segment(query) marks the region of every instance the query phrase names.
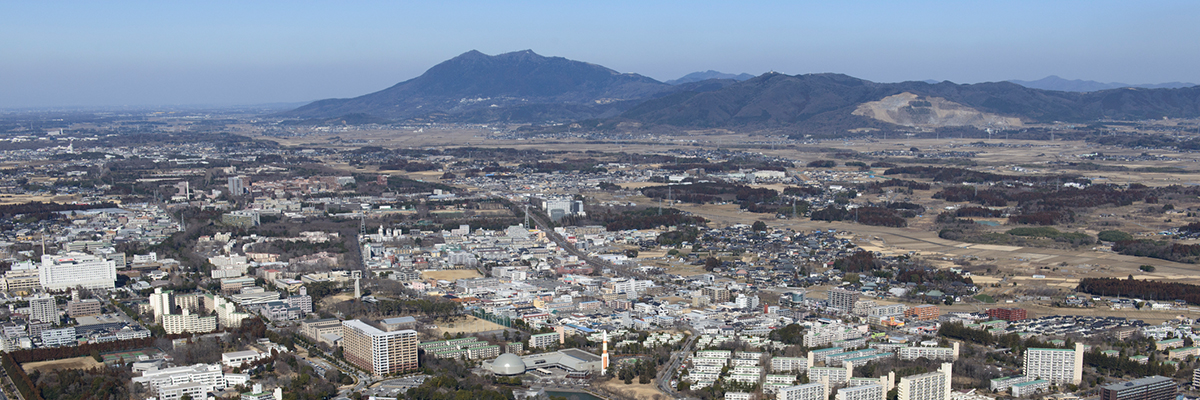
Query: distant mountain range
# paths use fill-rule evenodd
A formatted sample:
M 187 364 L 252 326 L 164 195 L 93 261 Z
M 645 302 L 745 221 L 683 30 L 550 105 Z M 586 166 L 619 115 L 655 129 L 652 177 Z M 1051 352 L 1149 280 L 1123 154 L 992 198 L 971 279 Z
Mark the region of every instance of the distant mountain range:
M 1156 84 L 1129 84 L 1113 82 L 1106 83 L 1088 80 L 1069 80 L 1053 75 L 1034 81 L 1010 80 L 1008 81 L 1029 88 L 1046 90 L 1050 90 L 1074 92 L 1089 92 L 1112 89 L 1125 88 L 1166 88 L 1170 89 L 1197 86 L 1196 84 L 1184 82 L 1172 82 Z
M 666 81 L 665 83 L 672 85 L 695 82 L 712 79 L 730 79 L 738 81 L 742 81 L 750 79 L 754 77 L 753 75 L 745 73 L 739 74 L 729 74 L 711 70 L 706 71 L 694 72 L 686 75 L 678 79 Z
M 859 128 L 879 128 L 967 126 L 1009 128 L 1028 123 L 1059 121 L 1086 122 L 1101 119 L 1191 118 L 1200 116 L 1200 87 L 1143 89 L 1129 88 L 1083 92 L 1037 89 L 1010 82 L 966 84 L 920 82 L 878 83 L 839 74 L 786 75 L 772 72 L 751 78 L 712 71 L 693 73 L 667 84 L 638 74 L 622 73 L 597 65 L 558 57 L 545 57 L 528 50 L 491 56 L 473 50 L 434 66 L 422 75 L 380 91 L 354 98 L 321 100 L 278 115 L 302 123 L 367 123 L 393 121 L 427 122 L 520 123 L 574 122 L 595 127 L 630 126 L 680 128 L 731 128 L 842 131 Z

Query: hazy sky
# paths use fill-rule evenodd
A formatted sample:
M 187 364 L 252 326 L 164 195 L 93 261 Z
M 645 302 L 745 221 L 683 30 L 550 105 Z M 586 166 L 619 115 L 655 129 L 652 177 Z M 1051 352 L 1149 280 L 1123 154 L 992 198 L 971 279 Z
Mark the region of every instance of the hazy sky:
M 442 2 L 364 1 L 262 1 L 115 1 L 61 2 L 32 1 L 0 2 L 0 108 L 294 102 L 366 94 L 414 77 L 435 64 L 474 48 L 490 55 L 529 48 L 542 55 L 561 56 L 667 81 L 698 70 L 759 74 L 771 70 L 789 74 L 837 72 L 879 82 L 933 79 L 967 83 L 1013 79 L 1034 80 L 1053 74 L 1072 79 L 1142 83 L 1180 81 L 1200 83 L 1200 1 L 893 1 L 779 2 L 635 1 L 446 1 Z

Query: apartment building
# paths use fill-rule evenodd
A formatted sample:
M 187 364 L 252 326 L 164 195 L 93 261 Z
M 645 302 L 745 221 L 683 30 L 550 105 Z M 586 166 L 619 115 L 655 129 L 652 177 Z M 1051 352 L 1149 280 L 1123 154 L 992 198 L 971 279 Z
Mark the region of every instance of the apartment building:
M 1084 349 L 1082 343 L 1076 343 L 1075 350 L 1067 349 L 1031 348 L 1026 351 L 1023 370 L 1025 375 L 1034 380 L 1045 379 L 1056 385 L 1078 384 L 1082 381 L 1083 359 Z
M 415 330 L 403 330 L 387 332 L 359 320 L 343 321 L 343 354 L 348 361 L 378 376 L 414 370 L 418 368 L 418 336 Z

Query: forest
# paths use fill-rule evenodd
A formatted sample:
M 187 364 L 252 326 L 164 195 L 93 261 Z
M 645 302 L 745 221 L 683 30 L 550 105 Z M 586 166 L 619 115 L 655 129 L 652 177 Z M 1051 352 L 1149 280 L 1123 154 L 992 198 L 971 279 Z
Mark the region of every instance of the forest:
M 1127 255 L 1149 257 L 1184 263 L 1200 263 L 1200 245 L 1192 245 L 1153 240 L 1151 239 L 1140 239 L 1136 240 L 1124 240 L 1115 242 L 1112 247 L 1112 250 L 1120 254 Z
M 1144 280 L 1134 280 L 1130 274 L 1129 279 L 1107 278 L 1082 278 L 1075 291 L 1102 296 L 1115 296 L 1163 301 L 1182 300 L 1190 304 L 1200 304 L 1200 285 Z

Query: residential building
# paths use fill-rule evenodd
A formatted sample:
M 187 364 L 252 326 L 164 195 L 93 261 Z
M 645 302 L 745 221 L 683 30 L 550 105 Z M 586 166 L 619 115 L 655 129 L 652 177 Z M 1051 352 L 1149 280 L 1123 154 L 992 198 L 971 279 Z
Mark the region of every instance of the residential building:
M 941 367 L 937 372 L 901 377 L 897 386 L 898 400 L 950 400 L 951 389 L 952 363 L 943 363 Z
M 1010 386 L 1011 394 L 1015 397 L 1024 397 L 1032 395 L 1039 392 L 1048 390 L 1050 386 L 1050 381 L 1043 379 L 1038 379 L 1014 384 Z
M 1012 385 L 1031 381 L 1032 379 L 1026 376 L 1017 375 L 1013 376 L 991 379 L 989 389 L 996 392 L 1006 392 Z
M 927 320 L 937 320 L 940 314 L 940 310 L 936 305 L 924 304 L 907 309 L 904 314 L 906 317 L 924 321 Z
M 52 324 L 57 324 L 60 320 L 57 308 L 55 297 L 45 294 L 39 294 L 29 299 L 30 309 L 30 313 L 29 317 L 31 321 L 35 321 L 48 322 Z
M 387 332 L 359 320 L 343 321 L 343 354 L 348 361 L 378 376 L 408 371 L 416 370 L 418 366 L 417 349 L 418 351 L 417 332 L 413 330 L 403 330 Z
M 779 389 L 776 395 L 776 400 L 827 400 L 826 385 L 819 383 L 811 383 L 800 385 Z
M 828 293 L 828 301 L 829 307 L 838 309 L 844 312 L 852 312 L 855 304 L 859 301 L 861 293 L 857 291 L 844 289 L 839 287 L 834 287 Z
M 115 287 L 116 275 L 116 265 L 114 261 L 82 253 L 71 252 L 61 255 L 42 255 L 39 280 L 41 286 L 47 290 L 65 290 L 80 286 L 90 289 L 111 289 Z
M 162 320 L 162 325 L 167 334 L 194 333 L 205 333 L 217 330 L 217 316 L 211 316 L 202 317 L 196 314 L 192 314 L 189 310 L 184 309 L 181 314 L 164 314 Z
M 544 348 L 552 346 L 559 343 L 560 335 L 559 333 L 546 333 L 544 334 L 536 334 L 531 336 L 529 340 L 529 348 Z
M 807 359 L 803 357 L 772 357 L 771 362 L 771 372 L 792 372 L 803 371 L 806 369 Z
M 886 392 L 881 384 L 876 383 L 866 385 L 846 387 L 837 390 L 835 400 L 881 400 L 885 398 Z
M 1161 376 L 1150 376 L 1130 381 L 1110 384 L 1101 387 L 1100 400 L 1174 400 L 1177 396 L 1177 387 L 1173 379 Z
M 1075 350 L 1065 349 L 1031 348 L 1026 350 L 1023 372 L 1027 376 L 1033 379 L 1044 379 L 1055 385 L 1078 384 L 1082 381 L 1083 359 L 1084 348 L 1082 343 L 1076 343 Z
M 924 358 L 932 360 L 939 360 L 954 361 L 958 359 L 960 343 L 956 342 L 952 342 L 950 347 L 940 347 L 920 346 L 904 347 L 897 349 L 896 353 L 901 360 L 914 360 L 920 358 Z
M 1021 308 L 995 308 L 987 310 L 987 313 L 990 318 L 1011 321 L 1020 321 L 1028 318 L 1027 311 Z

